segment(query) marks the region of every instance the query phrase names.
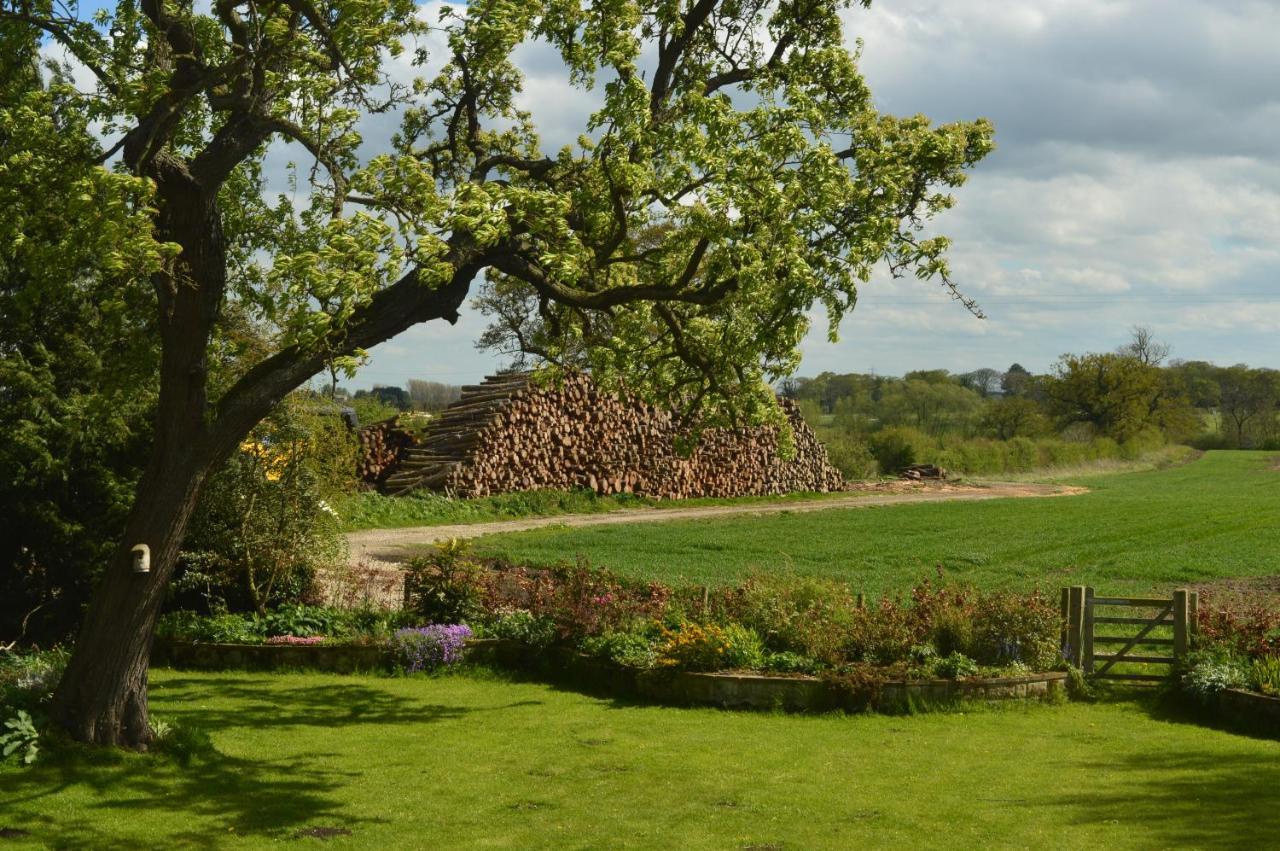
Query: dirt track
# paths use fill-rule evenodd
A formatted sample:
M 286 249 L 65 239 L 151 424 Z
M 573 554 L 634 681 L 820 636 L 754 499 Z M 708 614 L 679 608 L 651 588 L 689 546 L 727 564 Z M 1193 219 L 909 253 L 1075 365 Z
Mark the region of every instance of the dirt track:
M 638 509 L 595 514 L 580 514 L 469 524 L 366 530 L 347 533 L 352 566 L 376 567 L 405 561 L 424 545 L 452 538 L 474 538 L 487 535 L 531 530 L 553 526 L 578 527 L 632 523 L 645 523 L 783 513 L 794 513 L 938 501 L 973 501 L 1006 498 L 1043 497 L 1073 495 L 1085 492 L 1085 488 L 1051 484 L 993 483 L 980 486 L 918 485 L 902 483 L 873 486 L 841 497 L 754 504 Z

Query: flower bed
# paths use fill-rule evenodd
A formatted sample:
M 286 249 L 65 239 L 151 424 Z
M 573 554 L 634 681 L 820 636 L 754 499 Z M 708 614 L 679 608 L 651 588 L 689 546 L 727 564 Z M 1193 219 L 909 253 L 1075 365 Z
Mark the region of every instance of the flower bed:
M 1226 720 L 1261 725 L 1280 732 L 1280 598 L 1276 594 L 1204 593 L 1199 607 L 1193 652 L 1183 662 L 1177 679 L 1178 685 L 1183 692 Z
M 376 617 L 311 610 L 259 617 L 200 619 L 185 615 L 167 616 L 165 635 L 172 644 L 175 664 L 276 667 L 305 666 L 309 652 L 326 671 L 395 666 L 410 673 L 458 662 L 469 637 L 494 639 L 487 643 L 470 642 L 466 655 L 559 678 L 575 678 L 581 685 L 668 702 L 803 709 L 887 707 L 960 698 L 1050 696 L 1063 678 L 1038 673 L 1061 667 L 1059 612 L 1042 595 L 980 594 L 968 589 L 923 582 L 908 595 L 867 602 L 843 583 L 789 575 L 759 576 L 733 588 L 676 587 L 625 579 L 583 564 L 531 567 L 473 559 L 462 545 L 451 545 L 410 566 L 404 613 Z M 224 649 L 227 636 L 245 635 L 257 648 Z M 297 623 L 306 634 L 289 638 L 289 625 Z M 352 643 L 369 645 L 358 651 L 346 646 Z

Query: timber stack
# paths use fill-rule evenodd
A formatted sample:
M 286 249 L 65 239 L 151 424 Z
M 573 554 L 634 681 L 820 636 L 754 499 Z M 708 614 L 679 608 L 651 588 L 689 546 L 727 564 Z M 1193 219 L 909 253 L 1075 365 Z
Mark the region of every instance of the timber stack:
M 398 465 L 402 454 L 415 443 L 415 439 L 412 433 L 399 427 L 396 417 L 388 420 L 367 426 L 358 432 L 360 455 L 357 465 L 357 475 L 366 482 L 373 485 L 381 486 Z
M 434 420 L 421 440 L 398 451 L 398 463 L 378 482 L 384 491 L 395 495 L 422 488 L 469 497 L 507 492 L 546 489 L 588 489 L 601 494 L 632 493 L 667 499 L 777 494 L 791 492 L 826 492 L 843 489 L 842 475 L 829 464 L 825 449 L 790 402 L 782 402 L 794 432 L 795 455 L 787 460 L 780 456 L 778 430 L 772 427 L 705 431 L 694 452 L 686 458 L 676 450 L 681 431 L 671 412 L 643 402 L 600 392 L 587 375 L 573 376 L 554 388 L 532 386 L 527 373 L 488 376 L 483 384 L 464 387 L 461 398 Z

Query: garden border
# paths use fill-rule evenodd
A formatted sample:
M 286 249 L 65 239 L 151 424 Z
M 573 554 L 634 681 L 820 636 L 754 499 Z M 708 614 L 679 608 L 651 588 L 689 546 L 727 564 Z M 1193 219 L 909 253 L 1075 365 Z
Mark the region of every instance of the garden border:
M 1280 697 L 1275 697 L 1244 689 L 1226 689 L 1219 693 L 1217 704 L 1218 715 L 1228 722 L 1251 728 L 1265 729 L 1272 731 L 1280 730 Z
M 724 708 L 790 712 L 859 711 L 870 709 L 889 712 L 967 701 L 1052 700 L 1066 694 L 1066 672 L 1045 672 L 1022 676 L 970 679 L 888 680 L 878 684 L 873 694 L 852 694 L 834 688 L 822 678 L 807 675 L 777 676 L 748 673 L 631 670 L 572 650 L 558 648 L 548 652 L 503 639 L 472 639 L 466 643 L 467 660 L 525 672 L 606 695 L 638 698 L 664 704 L 717 706 Z M 393 663 L 388 649 L 374 645 L 261 645 L 156 641 L 154 656 L 157 664 L 200 669 L 310 669 L 341 673 L 389 669 Z

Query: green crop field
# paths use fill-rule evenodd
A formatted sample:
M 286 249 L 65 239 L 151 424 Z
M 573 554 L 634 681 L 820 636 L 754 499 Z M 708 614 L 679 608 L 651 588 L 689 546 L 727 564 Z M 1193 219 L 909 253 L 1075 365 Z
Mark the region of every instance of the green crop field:
M 949 579 L 985 588 L 1052 589 L 1069 584 L 1088 584 L 1118 592 L 1161 589 L 1224 577 L 1280 574 L 1280 477 L 1274 452 L 1211 452 L 1188 464 L 1152 471 L 1073 478 L 1091 491 L 1079 496 L 903 505 L 667 523 L 547 529 L 480 539 L 479 548 L 539 563 L 584 556 L 591 562 L 629 575 L 712 584 L 732 582 L 754 571 L 785 569 L 843 579 L 872 594 L 901 590 L 943 568 Z
M 186 769 L 166 759 L 112 752 L 49 759 L 28 770 L 0 767 L 0 826 L 29 832 L 3 847 L 271 847 L 313 827 L 350 830 L 323 844 L 335 848 L 669 848 L 1038 847 L 1268 847 L 1280 833 L 1280 743 L 1224 733 L 1165 717 L 1153 705 L 1131 702 L 1042 706 L 911 716 L 786 716 L 630 705 L 480 674 L 406 678 L 159 672 L 153 674 L 153 709 L 158 717 L 209 731 L 216 752 L 197 755 Z

